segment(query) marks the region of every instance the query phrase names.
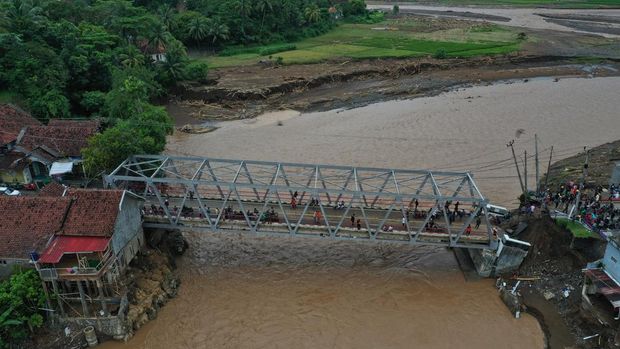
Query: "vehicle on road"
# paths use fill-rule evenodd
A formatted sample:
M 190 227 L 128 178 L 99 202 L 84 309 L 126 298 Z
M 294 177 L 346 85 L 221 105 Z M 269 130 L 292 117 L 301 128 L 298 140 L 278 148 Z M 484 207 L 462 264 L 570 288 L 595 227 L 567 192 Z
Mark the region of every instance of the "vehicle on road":
M 21 192 L 17 190 L 4 186 L 0 186 L 0 194 L 4 195 L 13 196 L 20 196 L 21 194 Z

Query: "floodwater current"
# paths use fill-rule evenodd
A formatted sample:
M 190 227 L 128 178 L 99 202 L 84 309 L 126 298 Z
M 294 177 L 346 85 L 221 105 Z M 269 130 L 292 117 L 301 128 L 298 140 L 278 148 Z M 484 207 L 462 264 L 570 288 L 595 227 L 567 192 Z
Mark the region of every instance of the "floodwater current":
M 201 234 L 188 234 L 191 245 L 189 254 L 181 261 L 182 283 L 179 295 L 163 307 L 157 319 L 138 331 L 137 336 L 127 343 L 104 343 L 102 349 L 235 348 L 516 348 L 530 349 L 543 347 L 543 336 L 537 320 L 527 315 L 516 320 L 501 302 L 491 280 L 465 281 L 451 252 L 441 247 L 418 247 L 348 242 L 331 242 L 311 239 L 267 238 L 253 238 L 238 234 Z
M 180 262 L 182 285 L 178 296 L 165 305 L 156 319 L 138 331 L 136 337 L 127 343 L 104 343 L 103 349 L 235 348 L 543 348 L 543 334 L 535 318 L 526 315 L 516 320 L 501 302 L 491 280 L 465 281 L 451 252 L 439 247 L 421 247 L 279 238 L 254 238 L 233 234 L 188 234 L 190 249 Z M 617 139 L 620 126 L 618 94 L 620 78 L 589 79 L 531 80 L 527 83 L 500 84 L 461 89 L 432 97 L 379 103 L 356 109 L 315 113 L 275 113 L 250 121 L 229 122 L 215 132 L 198 135 L 177 134 L 170 139 L 169 152 L 228 158 L 403 168 L 440 168 L 472 171 L 483 193 L 496 203 L 512 205 L 520 189 L 506 142 L 515 138 L 517 154 L 526 149 L 532 155 L 534 133 L 539 134 L 542 158 L 547 159 L 550 145 L 555 145 L 557 158 L 572 155 L 585 145 L 593 146 Z M 534 171 L 530 157 L 530 181 Z

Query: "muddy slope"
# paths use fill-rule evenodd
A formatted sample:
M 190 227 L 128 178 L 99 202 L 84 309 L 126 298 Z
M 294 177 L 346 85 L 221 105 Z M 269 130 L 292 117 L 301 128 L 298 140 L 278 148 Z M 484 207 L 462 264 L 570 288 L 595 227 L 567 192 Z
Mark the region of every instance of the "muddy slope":
M 278 67 L 253 66 L 218 70 L 214 75 L 215 85 L 205 86 L 186 85 L 178 90 L 176 95 L 167 106 L 179 126 L 192 122 L 192 118 L 199 120 L 225 120 L 249 118 L 269 110 L 292 109 L 303 111 L 316 111 L 343 108 L 352 108 L 392 99 L 434 95 L 456 87 L 490 83 L 500 80 L 525 79 L 536 77 L 577 77 L 610 76 L 619 74 L 620 64 L 611 60 L 595 65 L 575 64 L 574 60 L 559 57 L 539 56 L 523 57 L 509 56 L 491 58 L 440 60 L 425 59 L 395 60 L 375 60 L 371 61 L 313 64 Z
M 620 140 L 614 142 L 608 143 L 589 149 L 589 155 L 588 176 L 586 182 L 587 187 L 602 186 L 608 186 L 612 171 L 616 161 L 620 161 Z M 554 188 L 571 180 L 577 180 L 581 178 L 583 167 L 585 160 L 585 151 L 552 164 L 549 173 L 549 187 Z

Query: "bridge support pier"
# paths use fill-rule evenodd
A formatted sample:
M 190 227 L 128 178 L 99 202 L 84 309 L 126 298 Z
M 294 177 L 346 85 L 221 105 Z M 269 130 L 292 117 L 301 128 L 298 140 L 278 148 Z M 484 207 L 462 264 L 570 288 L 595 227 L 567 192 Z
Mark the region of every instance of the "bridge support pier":
M 497 250 L 485 249 L 468 249 L 468 252 L 473 262 L 477 272 L 482 277 L 494 277 L 516 270 L 521 264 L 528 252 L 526 248 L 508 246 L 501 244 Z

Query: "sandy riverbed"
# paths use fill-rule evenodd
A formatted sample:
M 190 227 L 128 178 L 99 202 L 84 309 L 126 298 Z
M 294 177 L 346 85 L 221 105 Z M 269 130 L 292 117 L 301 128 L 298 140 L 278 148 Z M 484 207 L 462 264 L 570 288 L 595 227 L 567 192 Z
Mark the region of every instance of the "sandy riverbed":
M 431 97 L 377 103 L 361 108 L 302 114 L 294 112 L 280 112 L 268 114 L 255 120 L 243 120 L 221 123 L 222 129 L 203 135 L 174 134 L 169 141 L 168 152 L 226 158 L 401 168 L 423 168 L 472 171 L 483 193 L 496 203 L 507 205 L 514 204 L 520 190 L 507 142 L 516 139 L 515 147 L 518 154 L 528 151 L 529 186 L 534 187 L 534 159 L 529 155 L 534 153 L 534 132 L 539 136 L 541 174 L 546 168 L 550 146 L 555 145 L 555 159 L 575 154 L 585 146 L 592 146 L 616 140 L 620 131 L 620 120 L 618 94 L 620 77 L 586 79 L 535 79 L 528 82 L 502 83 L 456 90 Z M 519 129 L 525 133 L 516 138 Z
M 559 9 L 537 8 L 500 8 L 464 7 L 431 6 L 402 4 L 399 9 L 413 11 L 417 10 L 430 11 L 445 11 L 441 16 L 459 17 L 453 12 L 468 12 L 476 14 L 509 18 L 510 21 L 499 20 L 495 21 L 491 18 L 484 18 L 485 21 L 521 28 L 534 29 L 545 29 L 568 32 L 593 33 L 607 37 L 620 37 L 619 35 L 598 32 L 594 27 L 590 31 L 579 30 L 555 23 L 547 21 L 537 14 L 564 15 L 570 15 L 575 14 L 579 15 L 602 16 L 620 18 L 620 9 Z M 393 5 L 376 4 L 367 6 L 372 9 L 378 9 L 391 10 Z M 475 18 L 467 17 L 471 20 L 475 20 Z

